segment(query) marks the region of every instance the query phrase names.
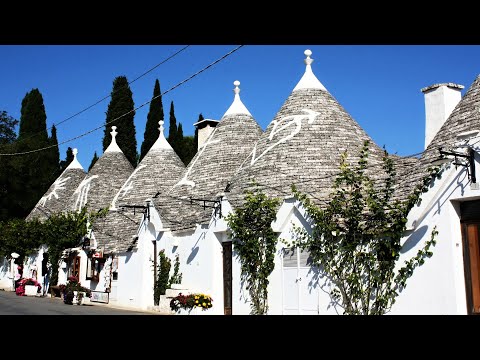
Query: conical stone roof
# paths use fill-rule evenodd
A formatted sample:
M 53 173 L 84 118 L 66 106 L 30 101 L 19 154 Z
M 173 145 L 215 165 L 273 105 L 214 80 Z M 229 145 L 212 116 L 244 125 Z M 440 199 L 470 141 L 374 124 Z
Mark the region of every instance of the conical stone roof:
M 96 211 L 110 207 L 111 201 L 133 171 L 134 169 L 121 150 L 118 146 L 115 140 L 116 133 L 116 126 L 112 126 L 112 142 L 101 157 L 97 161 L 79 185 L 73 194 L 71 200 L 71 209 L 78 211 L 86 204 L 88 211 Z
M 470 87 L 442 126 L 423 153 L 416 166 L 407 173 L 398 191 L 399 195 L 411 192 L 414 187 L 418 185 L 427 173 L 429 167 L 432 167 L 432 162 L 440 156 L 439 148 L 444 148 L 445 151 L 454 150 L 459 153 L 465 150 L 454 149 L 458 145 L 465 144 L 465 140 L 468 139 L 468 134 L 478 138 L 480 135 L 480 75 L 478 75 Z
M 197 224 L 208 222 L 212 212 L 211 208 L 202 209 L 203 201 L 190 202 L 190 198 L 196 199 L 213 200 L 217 199 L 219 193 L 223 192 L 229 181 L 247 156 L 262 133 L 262 129 L 255 120 L 242 102 L 239 95 L 239 88 L 240 82 L 235 81 L 234 96 L 233 102 L 211 134 L 188 165 L 181 178 L 170 190 L 164 198 L 160 198 L 155 204 L 165 222 L 165 226 L 174 230 L 191 229 Z
M 45 220 L 52 214 L 60 213 L 70 208 L 68 206 L 70 198 L 85 176 L 85 172 L 78 160 L 77 157 L 78 150 L 74 147 L 73 152 L 74 159 L 49 188 L 42 198 L 38 202 L 34 208 L 27 217 L 26 220 L 31 220 L 36 219 L 41 220 Z
M 111 203 L 110 210 L 106 217 L 98 219 L 93 227 L 97 242 L 100 247 L 104 247 L 106 252 L 114 250 L 120 252 L 129 251 L 135 248 L 132 236 L 136 234 L 143 216 L 142 210 L 135 210 L 121 207 L 124 205 L 146 205 L 146 199 L 152 198 L 158 193 L 163 194 L 174 185 L 180 178 L 185 169 L 184 164 L 164 137 L 163 121 L 160 121 L 160 133 L 159 137 L 114 197 Z
M 319 81 L 312 71 L 311 66 L 313 61 L 310 57 L 311 53 L 308 49 L 305 53 L 306 72 L 258 141 L 238 172 L 231 181 L 230 192 L 227 196 L 233 206 L 241 203 L 246 189 L 251 188 L 251 180 L 255 181 L 267 195 L 277 197 L 287 197 L 292 195 L 291 185 L 295 184 L 299 190 L 310 195 L 314 201 L 321 203 L 329 197 L 335 177 L 338 173 L 342 153 L 347 151 L 349 163 L 357 163 L 361 149 L 366 141 L 370 141 L 369 167 L 377 167 L 382 161 L 383 152 Z M 374 176 L 376 171 L 369 171 Z

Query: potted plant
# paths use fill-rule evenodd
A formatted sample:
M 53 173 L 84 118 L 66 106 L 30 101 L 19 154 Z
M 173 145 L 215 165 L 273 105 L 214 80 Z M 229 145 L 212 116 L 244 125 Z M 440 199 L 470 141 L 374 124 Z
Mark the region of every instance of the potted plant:
M 35 296 L 41 290 L 41 286 L 35 279 L 29 278 L 25 278 L 18 280 L 16 284 L 16 294 L 20 296 Z
M 35 279 L 29 278 L 25 280 L 24 285 L 25 291 L 25 295 L 30 296 L 36 296 L 41 290 L 41 284 L 36 281 Z
M 67 284 L 61 284 L 59 287 L 64 299 L 64 303 L 69 305 L 76 304 L 81 305 L 83 300 L 84 296 L 91 297 L 91 290 L 82 286 L 78 281 L 78 278 L 74 276 L 70 276 L 67 280 Z
M 212 306 L 213 299 L 208 295 L 200 293 L 194 293 L 186 295 L 180 294 L 173 298 L 170 302 L 170 309 L 178 314 L 187 314 L 195 313 L 195 310 L 200 309 L 203 311 L 209 310 Z

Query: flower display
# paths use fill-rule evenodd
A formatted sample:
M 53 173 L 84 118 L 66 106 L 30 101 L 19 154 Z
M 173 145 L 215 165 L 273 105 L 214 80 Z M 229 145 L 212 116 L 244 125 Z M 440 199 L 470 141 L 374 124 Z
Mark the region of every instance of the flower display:
M 202 309 L 202 310 L 206 310 L 212 307 L 213 299 L 208 295 L 197 293 L 185 295 L 181 293 L 179 295 L 173 298 L 170 302 L 170 307 L 173 311 L 177 311 L 180 309 L 190 310 L 194 308 L 194 307 L 198 307 Z
M 67 284 L 60 284 L 59 287 L 64 299 L 64 303 L 69 304 L 73 304 L 74 291 L 77 291 L 77 297 L 81 298 L 83 295 L 83 293 L 86 293 L 86 296 L 90 298 L 91 296 L 91 290 L 82 286 L 78 281 L 78 278 L 74 276 L 70 276 L 67 280 Z
M 25 286 L 28 285 L 33 285 L 38 287 L 38 291 L 36 292 L 40 292 L 42 287 L 40 283 L 38 283 L 35 279 L 31 278 L 23 278 L 21 279 L 16 281 L 16 287 L 15 289 L 16 295 L 21 296 L 25 296 Z

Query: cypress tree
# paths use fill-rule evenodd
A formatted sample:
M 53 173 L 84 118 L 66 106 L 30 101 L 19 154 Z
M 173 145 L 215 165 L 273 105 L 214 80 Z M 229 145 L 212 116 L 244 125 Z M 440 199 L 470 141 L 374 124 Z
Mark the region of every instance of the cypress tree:
M 14 159 L 7 156 L 0 156 L 0 221 L 7 220 L 15 216 L 17 212 L 15 210 L 16 204 L 15 195 L 12 191 L 12 187 L 16 181 L 12 174 L 11 163 Z M 18 123 L 18 121 L 12 117 L 5 111 L 0 111 L 0 153 L 7 153 L 16 152 L 12 144 L 16 139 L 15 127 Z
M 103 145 L 104 152 L 111 142 L 111 138 L 110 134 L 112 126 L 117 126 L 118 135 L 116 137 L 116 142 L 130 163 L 135 167 L 137 159 L 137 150 L 136 137 L 134 121 L 134 117 L 135 113 L 132 92 L 125 76 L 117 76 L 113 82 L 113 88 L 111 94 L 111 98 L 106 115 L 106 125 L 104 130 Z
M 38 201 L 44 194 L 50 185 L 55 181 L 56 177 L 55 168 L 58 172 L 58 158 L 55 159 L 52 151 L 49 149 L 16 157 L 12 162 L 12 172 L 11 176 L 16 179 L 15 189 L 13 190 L 15 194 L 15 200 L 18 205 L 18 210 L 17 215 L 24 217 L 28 215 Z M 15 151 L 21 152 L 39 149 L 52 145 L 53 138 L 49 138 L 46 125 L 46 114 L 42 95 L 38 89 L 34 89 L 27 93 L 22 102 L 20 123 L 18 140 L 15 145 Z
M 146 124 L 144 135 L 144 140 L 141 146 L 141 151 L 139 161 L 140 162 L 158 138 L 159 136 L 159 126 L 158 122 L 161 120 L 164 120 L 164 114 L 160 89 L 159 79 L 156 79 L 152 98 Z
M 179 144 L 182 144 L 183 140 L 183 128 L 181 123 L 179 123 L 177 130 L 176 139 L 177 139 Z
M 46 146 L 48 141 L 48 136 L 46 122 L 46 113 L 43 101 L 43 98 L 39 90 L 35 88 L 26 94 L 21 105 L 21 114 L 18 141 L 22 142 L 23 138 L 27 142 L 31 143 L 33 139 Z M 24 147 L 29 147 L 28 145 L 24 145 Z
M 175 151 L 176 144 L 177 134 L 177 129 L 176 120 L 174 112 L 174 104 L 172 100 L 171 102 L 170 110 L 169 127 L 169 132 L 168 139 L 167 139 L 169 143 Z
M 98 159 L 98 157 L 96 152 L 95 150 L 92 160 L 88 169 L 88 173 L 94 165 Z
M 55 179 L 60 175 L 61 171 L 60 164 L 60 155 L 58 146 L 57 133 L 55 125 L 53 125 L 51 131 L 51 136 L 49 139 L 49 144 L 55 146 L 47 150 L 47 155 L 49 158 L 49 165 L 50 169 L 48 170 L 52 175 L 53 181 L 57 180 Z
M 73 152 L 72 148 L 70 147 L 69 146 L 66 152 L 66 159 L 61 161 L 60 164 L 60 172 L 62 173 L 74 159 Z
M 185 158 L 187 154 L 184 142 L 183 131 L 182 124 L 180 123 L 179 122 L 176 135 L 175 144 L 176 145 L 172 146 L 175 151 L 185 165 Z
M 195 139 L 194 136 L 185 136 L 183 139 L 183 147 L 181 151 L 181 159 L 187 167 L 191 160 L 195 155 L 196 153 L 196 148 L 194 147 L 194 143 Z

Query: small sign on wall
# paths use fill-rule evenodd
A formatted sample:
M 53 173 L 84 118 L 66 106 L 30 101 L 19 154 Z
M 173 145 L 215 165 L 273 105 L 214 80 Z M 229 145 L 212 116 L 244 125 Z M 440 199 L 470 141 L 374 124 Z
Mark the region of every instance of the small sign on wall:
M 95 302 L 108 303 L 109 301 L 109 293 L 105 292 L 92 291 L 90 300 L 91 302 Z

